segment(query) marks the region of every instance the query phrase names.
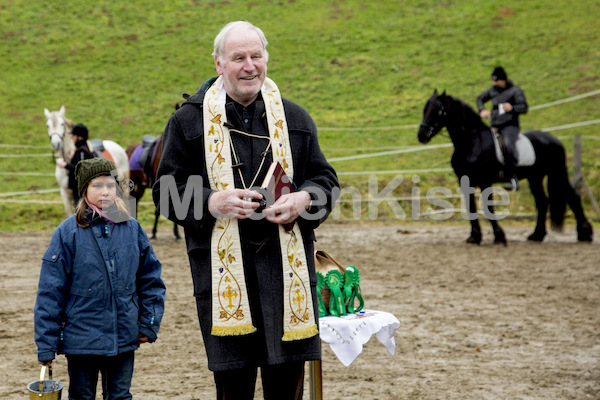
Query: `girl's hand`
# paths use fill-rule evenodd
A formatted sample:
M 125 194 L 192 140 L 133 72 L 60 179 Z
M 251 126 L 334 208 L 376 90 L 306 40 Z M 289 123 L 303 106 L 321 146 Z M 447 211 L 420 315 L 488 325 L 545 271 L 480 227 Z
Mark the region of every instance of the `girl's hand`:
M 147 336 L 140 334 L 138 336 L 138 344 L 141 344 L 150 342 L 149 338 Z

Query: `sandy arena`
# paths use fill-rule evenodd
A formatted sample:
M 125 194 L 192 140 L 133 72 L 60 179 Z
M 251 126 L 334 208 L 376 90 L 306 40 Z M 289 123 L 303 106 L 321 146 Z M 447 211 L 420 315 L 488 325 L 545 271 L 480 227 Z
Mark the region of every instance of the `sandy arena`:
M 317 248 L 327 251 L 342 263 L 358 266 L 361 274 L 361 287 L 367 308 L 390 312 L 400 320 L 401 326 L 396 332 L 396 355 L 391 356 L 374 336 L 365 346 L 363 352 L 351 366 L 343 367 L 327 344 L 323 346 L 323 392 L 325 400 L 454 399 L 600 399 L 600 244 L 577 244 L 574 226 L 567 226 L 564 233 L 550 233 L 543 243 L 528 243 L 526 238 L 534 226 L 503 223 L 510 244 L 506 247 L 494 245 L 491 229 L 485 224 L 483 245 L 475 246 L 464 243 L 470 229 L 466 223 L 352 225 L 328 223 L 317 230 Z M 137 350 L 132 392 L 137 399 L 215 399 L 212 375 L 206 368 L 206 356 L 198 325 L 184 240 L 174 241 L 169 224 L 164 224 L 152 245 L 163 265 L 163 277 L 167 286 L 166 311 L 158 341 Z M 42 254 L 50 241 L 51 233 L 0 233 L 0 342 L 4 356 L 0 360 L 0 399 L 28 399 L 27 383 L 38 379 L 39 373 L 33 336 L 33 309 Z M 65 382 L 64 400 L 68 383 L 65 357 L 60 355 L 54 363 L 54 378 Z M 304 399 L 310 399 L 307 371 Z M 263 397 L 258 382 L 256 400 Z

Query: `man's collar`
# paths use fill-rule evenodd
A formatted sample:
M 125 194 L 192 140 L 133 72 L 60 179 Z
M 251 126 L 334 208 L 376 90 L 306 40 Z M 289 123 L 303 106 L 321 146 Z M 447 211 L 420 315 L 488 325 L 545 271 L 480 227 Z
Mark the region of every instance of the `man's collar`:
M 226 104 L 233 103 L 236 109 L 240 112 L 245 108 L 249 110 L 253 110 L 257 101 L 263 101 L 262 94 L 262 92 L 259 92 L 255 100 L 247 106 L 245 106 L 240 103 L 239 103 L 232 98 L 227 94 L 226 97 Z

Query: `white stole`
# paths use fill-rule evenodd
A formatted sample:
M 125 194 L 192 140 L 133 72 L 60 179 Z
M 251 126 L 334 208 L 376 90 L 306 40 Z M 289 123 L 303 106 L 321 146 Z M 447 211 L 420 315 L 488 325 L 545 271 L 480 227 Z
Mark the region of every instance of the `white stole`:
M 244 271 L 240 237 L 237 218 L 223 218 L 216 219 L 211 238 L 212 310 L 212 334 L 218 336 L 243 335 L 256 331 L 250 311 Z M 283 274 L 283 341 L 303 339 L 318 334 L 312 299 L 307 260 L 298 224 L 294 224 L 294 228 L 288 232 L 279 224 L 279 241 L 281 250 Z M 229 136 L 231 132 L 223 125 L 227 121 L 225 106 L 226 95 L 221 75 L 205 93 L 203 105 L 203 116 L 205 156 L 211 190 L 221 191 L 235 187 Z M 267 77 L 261 89 L 265 105 L 269 134 L 274 161 L 279 161 L 289 177 L 293 179 L 293 165 L 288 130 L 281 95 L 275 83 Z

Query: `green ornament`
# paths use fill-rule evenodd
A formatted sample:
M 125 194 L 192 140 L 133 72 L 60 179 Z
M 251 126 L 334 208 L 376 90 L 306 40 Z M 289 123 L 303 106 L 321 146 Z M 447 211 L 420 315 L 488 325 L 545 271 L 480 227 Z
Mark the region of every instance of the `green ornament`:
M 359 302 L 359 306 L 354 310 L 354 312 L 358 312 L 362 310 L 364 307 L 364 300 L 361 294 L 361 290 L 359 285 L 360 281 L 360 274 L 358 268 L 354 267 L 354 281 L 353 296 L 353 300 L 354 302 L 354 298 L 358 298 Z
M 330 270 L 327 274 L 325 278 L 326 284 L 330 288 L 331 294 L 330 298 L 329 311 L 331 315 L 340 317 L 338 316 L 346 315 L 346 311 L 341 290 L 343 286 L 344 279 L 342 273 L 338 270 Z
M 318 306 L 319 316 L 322 317 L 327 315 L 327 311 L 324 304 L 321 293 L 322 288 L 325 286 L 325 278 L 320 271 L 316 273 L 317 277 L 317 296 Z
M 344 296 L 346 308 L 347 313 L 353 313 L 352 297 L 354 284 L 354 273 L 352 268 L 347 268 L 344 277 Z
M 360 274 L 358 268 L 357 268 L 353 266 L 352 267 L 354 270 L 353 275 L 354 281 L 354 285 L 355 287 L 359 285 L 360 281 Z

